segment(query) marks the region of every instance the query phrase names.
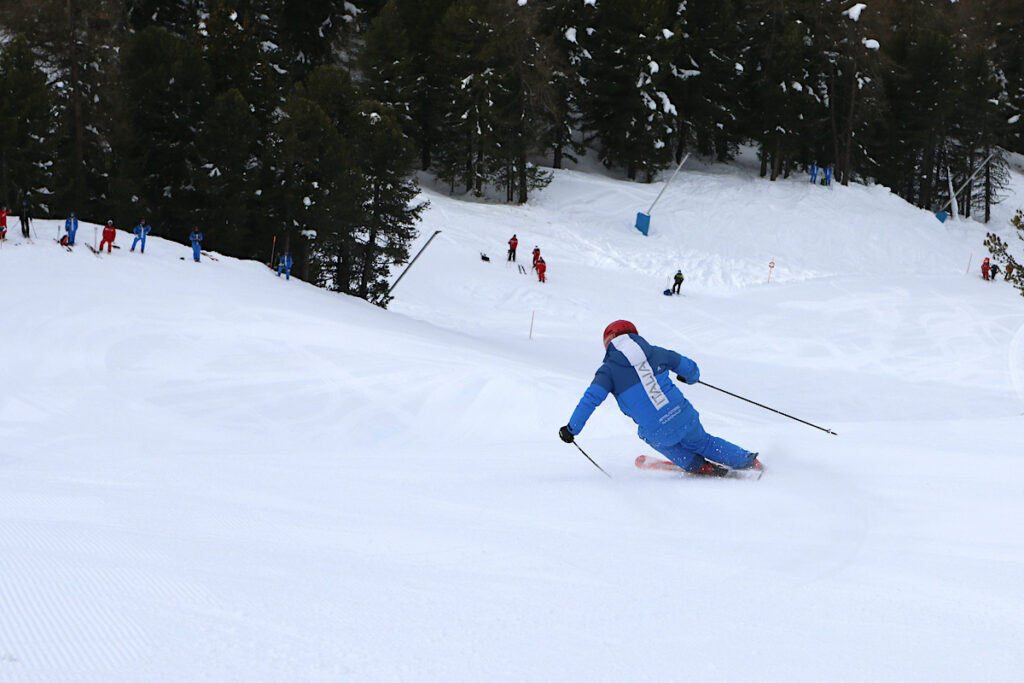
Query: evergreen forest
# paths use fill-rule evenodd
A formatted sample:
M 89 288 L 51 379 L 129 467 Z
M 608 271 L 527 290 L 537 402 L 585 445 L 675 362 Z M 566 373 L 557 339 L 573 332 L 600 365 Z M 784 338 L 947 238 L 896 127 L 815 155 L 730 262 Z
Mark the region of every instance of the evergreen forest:
M 551 172 L 588 154 L 625 179 L 651 183 L 688 153 L 727 162 L 745 145 L 757 149 L 765 182 L 831 165 L 836 183 L 879 182 L 917 206 L 937 211 L 951 200 L 950 188 L 964 186 L 955 205 L 962 215 L 985 221 L 1007 178 L 1006 152 L 1024 153 L 1024 12 L 1015 0 L 502 0 L 4 0 L 0 5 L 0 201 L 17 214 L 26 201 L 35 216 L 64 217 L 73 211 L 84 220 L 129 229 L 144 216 L 160 237 L 183 242 L 195 226 L 205 233 L 204 246 L 226 254 L 268 262 L 272 248 L 291 252 L 300 278 L 386 306 L 387 276 L 393 267 L 406 262 L 425 203 L 418 197 L 420 184 L 520 204 L 549 183 Z

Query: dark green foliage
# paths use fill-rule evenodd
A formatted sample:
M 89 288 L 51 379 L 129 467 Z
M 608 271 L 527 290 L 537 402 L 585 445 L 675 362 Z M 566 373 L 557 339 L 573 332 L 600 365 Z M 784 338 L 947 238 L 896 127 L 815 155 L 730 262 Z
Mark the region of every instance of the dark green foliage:
M 276 190 L 281 208 L 284 248 L 290 250 L 298 263 L 306 260 L 306 252 L 314 241 L 321 252 L 328 244 L 343 273 L 354 267 L 355 231 L 360 225 L 360 207 L 364 198 L 353 146 L 345 137 L 355 119 L 353 89 L 346 73 L 338 68 L 322 67 L 311 74 L 307 82 L 299 84 L 288 98 L 277 131 L 276 170 L 279 184 Z M 338 291 L 350 291 L 327 278 L 314 272 L 313 279 Z
M 673 79 L 672 62 L 678 39 L 668 34 L 674 22 L 675 3 L 664 0 L 644 0 L 635 2 L 600 2 L 584 18 L 594 30 L 578 32 L 576 36 L 589 56 L 580 66 L 580 76 L 584 83 L 583 110 L 584 127 L 598 145 L 598 156 L 606 166 L 624 168 L 630 180 L 639 177 L 648 182 L 673 159 L 676 120 L 678 112 L 666 92 Z
M 674 61 L 675 77 L 668 87 L 668 91 L 679 111 L 677 122 L 680 145 L 724 162 L 731 158 L 742 139 L 742 132 L 738 118 L 743 102 L 741 92 L 743 68 L 739 63 L 741 58 L 741 34 L 735 0 L 688 0 L 673 29 L 680 34 L 678 54 Z
M 363 298 L 386 306 L 387 277 L 393 266 L 406 263 L 409 258 L 408 245 L 418 235 L 415 226 L 426 207 L 426 202 L 415 202 L 419 189 L 409 173 L 413 166 L 413 147 L 395 118 L 377 103 L 367 102 L 360 113 L 359 135 L 357 143 L 365 194 L 361 209 L 363 228 L 358 235 L 363 243 L 357 253 L 358 269 L 349 272 L 348 289 Z
M 51 119 L 52 101 L 44 73 L 38 66 L 27 41 L 19 35 L 0 50 L 0 116 L 0 202 L 20 214 L 21 200 L 27 196 L 36 209 L 46 213 L 45 197 L 50 194 L 49 183 L 52 177 Z
M 250 258 L 262 258 L 261 222 L 265 212 L 258 189 L 262 166 L 258 156 L 260 137 L 259 122 L 239 90 L 231 89 L 216 97 L 204 120 L 204 125 L 198 135 L 198 148 L 202 163 L 196 175 L 196 188 L 201 198 L 194 224 L 204 232 L 204 248 Z
M 408 34 L 395 0 L 389 0 L 373 21 L 363 37 L 363 48 L 360 53 L 358 63 L 363 80 L 364 92 L 369 98 L 380 102 L 394 112 L 406 133 L 412 137 L 418 131 L 413 118 L 414 103 L 425 96 L 425 87 L 418 76 Z
M 119 211 L 129 211 L 127 216 L 121 215 L 120 221 L 123 225 L 145 216 L 160 236 L 184 241 L 198 219 L 202 198 L 196 185 L 204 163 L 198 146 L 200 126 L 210 102 L 210 73 L 196 44 L 157 28 L 148 28 L 130 38 L 122 53 L 122 71 L 125 97 L 122 128 L 119 132 L 120 158 L 115 196 L 120 200 Z

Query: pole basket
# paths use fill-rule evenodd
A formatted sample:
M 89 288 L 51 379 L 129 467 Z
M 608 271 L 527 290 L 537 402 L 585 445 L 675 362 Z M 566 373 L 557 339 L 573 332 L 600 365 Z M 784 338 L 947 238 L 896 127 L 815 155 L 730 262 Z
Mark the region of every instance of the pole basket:
M 636 216 L 636 221 L 635 226 L 643 235 L 647 236 L 649 231 L 650 219 L 650 215 L 640 212 L 638 212 Z

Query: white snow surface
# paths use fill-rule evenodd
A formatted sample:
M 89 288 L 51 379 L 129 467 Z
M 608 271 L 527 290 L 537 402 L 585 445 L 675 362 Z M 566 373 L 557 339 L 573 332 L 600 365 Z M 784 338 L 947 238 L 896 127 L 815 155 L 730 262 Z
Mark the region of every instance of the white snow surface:
M 194 264 L 188 247 L 150 236 L 145 254 L 128 253 L 131 236 L 120 232 L 114 254 L 68 253 L 54 243 L 58 221 L 37 221 L 34 243 L 22 242 L 15 217 L 0 254 L 4 359 L 0 408 L 0 681 L 1019 681 L 1023 675 L 1024 469 L 1024 301 L 1007 283 L 978 276 L 986 228 L 1010 237 L 1008 219 L 1023 200 L 1021 175 L 989 227 L 968 221 L 942 223 L 877 186 L 813 187 L 804 176 L 768 183 L 747 167 L 691 164 L 678 175 L 653 210 L 648 238 L 631 226 L 662 188 L 566 169 L 523 207 L 452 198 L 431 189 L 417 250 L 436 229 L 442 231 L 396 288 L 389 311 L 273 274 L 265 265 L 223 257 Z M 617 317 L 631 319 L 645 338 L 696 360 L 703 380 L 837 432 L 836 437 L 698 385 L 683 387 L 709 431 L 760 453 L 768 472 L 761 481 L 709 480 L 635 470 L 634 456 L 653 453 L 610 399 L 596 411 L 577 441 L 612 477 L 607 478 L 557 436 L 602 359 L 601 330 Z M 516 232 L 521 264 L 538 244 L 549 267 L 546 285 L 505 263 L 505 243 Z M 684 296 L 661 295 L 677 267 L 685 272 Z

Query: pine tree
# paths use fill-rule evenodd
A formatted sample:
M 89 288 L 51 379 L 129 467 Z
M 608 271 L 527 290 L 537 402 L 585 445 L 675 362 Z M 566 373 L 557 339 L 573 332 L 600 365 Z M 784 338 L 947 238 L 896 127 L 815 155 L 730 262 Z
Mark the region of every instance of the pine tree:
M 359 255 L 361 262 L 353 289 L 358 296 L 383 306 L 387 304 L 387 278 L 393 266 L 407 263 L 409 256 L 409 244 L 417 235 L 415 225 L 427 206 L 426 202 L 413 203 L 420 190 L 413 179 L 414 149 L 395 117 L 375 102 L 366 102 L 363 106 L 357 146 L 365 194 L 362 210 L 364 231 L 359 235 L 363 242 Z
M 148 28 L 132 36 L 122 52 L 122 71 L 125 94 L 124 119 L 118 142 L 121 157 L 118 179 L 117 194 L 122 206 L 132 205 L 133 213 L 124 223 L 146 216 L 154 229 L 171 239 L 184 241 L 199 217 L 196 211 L 203 201 L 196 186 L 204 163 L 197 145 L 200 129 L 210 103 L 211 77 L 197 45 L 157 28 Z
M 558 169 L 563 168 L 563 158 L 575 163 L 587 151 L 581 139 L 574 136 L 582 124 L 580 99 L 583 88 L 580 77 L 579 68 L 585 54 L 576 37 L 584 31 L 581 10 L 584 6 L 575 0 L 554 0 L 541 6 L 541 14 L 538 20 L 537 35 L 545 37 L 540 57 L 549 70 L 547 96 L 543 104 L 547 114 L 538 120 L 540 127 L 540 147 L 552 154 L 552 167 Z
M 586 86 L 583 107 L 584 126 L 588 133 L 598 144 L 598 155 L 605 166 L 622 168 L 630 180 L 639 177 L 650 183 L 658 171 L 670 163 L 673 156 L 673 138 L 678 134 L 674 127 L 678 111 L 665 89 L 672 74 L 661 66 L 671 63 L 673 55 L 672 33 L 669 29 L 674 19 L 674 6 L 665 0 L 646 0 L 642 2 L 605 2 L 589 7 L 593 16 L 587 17 L 593 29 L 576 36 L 589 56 L 581 63 L 580 72 Z
M 761 176 L 769 175 L 772 181 L 789 172 L 791 164 L 820 132 L 815 125 L 820 104 L 815 92 L 818 70 L 812 66 L 820 50 L 815 45 L 811 28 L 799 0 L 756 0 L 749 4 L 743 18 L 744 48 L 743 71 L 748 96 L 744 101 L 744 122 L 750 138 L 758 143 L 761 162 Z
M 204 231 L 205 247 L 240 257 L 261 258 L 263 244 L 259 237 L 271 231 L 261 220 L 265 215 L 261 209 L 259 188 L 262 166 L 258 153 L 261 132 L 258 120 L 240 91 L 233 88 L 217 96 L 206 116 L 198 136 L 198 149 L 202 164 L 196 176 L 196 186 L 201 204 L 196 207 L 196 225 Z
M 113 164 L 111 156 L 111 111 L 115 106 L 114 78 L 116 74 L 116 48 L 123 16 L 121 3 L 116 0 L 8 0 L 0 9 L 0 24 L 31 37 L 31 48 L 53 84 L 55 129 L 50 134 L 54 142 L 52 210 L 62 215 L 75 210 L 81 217 L 105 211 L 109 181 L 108 170 Z
M 5 93 L 0 99 L 0 201 L 19 214 L 22 200 L 26 198 L 39 210 L 48 211 L 46 204 L 40 205 L 37 200 L 50 194 L 52 159 L 51 132 L 52 93 L 47 86 L 46 75 L 38 65 L 27 41 L 20 34 L 0 49 L 0 92 Z
M 451 103 L 441 114 L 440 130 L 432 159 L 438 178 L 449 184 L 452 193 L 459 183 L 465 191 L 481 195 L 488 180 L 488 170 L 484 154 L 485 138 L 494 122 L 490 111 L 496 86 L 496 76 L 484 61 L 483 53 L 493 31 L 481 0 L 459 0 L 448 9 L 438 29 L 433 49 L 439 72 L 446 75 L 437 84 L 434 100 Z
M 405 133 L 413 137 L 417 130 L 413 117 L 413 103 L 422 98 L 425 86 L 415 72 L 414 56 L 397 1 L 389 0 L 376 16 L 363 36 L 363 46 L 358 60 L 363 90 L 369 98 L 378 101 L 395 113 Z
M 744 135 L 736 114 L 741 111 L 742 44 L 735 0 L 690 0 L 681 4 L 675 29 L 679 34 L 679 52 L 672 65 L 673 78 L 667 87 L 679 111 L 677 122 L 680 145 L 696 149 L 699 154 L 725 161 L 731 159 Z
M 514 6 L 510 4 L 491 16 L 489 21 L 493 29 L 481 55 L 492 77 L 493 86 L 489 95 L 493 104 L 488 111 L 493 119 L 483 143 L 490 170 L 490 177 L 495 186 L 505 190 L 507 202 L 526 203 L 531 190 L 547 187 L 552 175 L 538 168 L 528 160 L 532 153 L 543 151 L 543 131 L 550 128 L 551 114 L 555 111 L 554 100 L 558 93 L 552 85 L 552 68 L 546 57 L 552 53 L 549 43 L 538 30 L 538 14 L 528 6 Z
M 290 250 L 305 275 L 322 286 L 346 293 L 354 293 L 352 282 L 357 269 L 357 232 L 362 227 L 361 208 L 366 196 L 355 155 L 355 148 L 345 136 L 357 126 L 356 97 L 347 72 L 337 67 L 319 67 L 288 96 L 277 130 L 276 160 L 277 186 L 274 193 L 283 222 L 283 249 Z

